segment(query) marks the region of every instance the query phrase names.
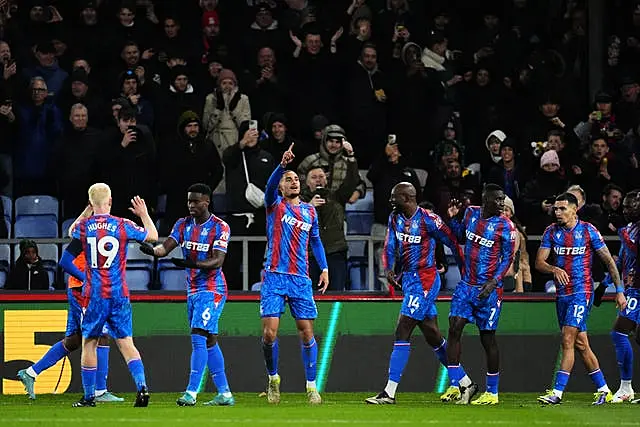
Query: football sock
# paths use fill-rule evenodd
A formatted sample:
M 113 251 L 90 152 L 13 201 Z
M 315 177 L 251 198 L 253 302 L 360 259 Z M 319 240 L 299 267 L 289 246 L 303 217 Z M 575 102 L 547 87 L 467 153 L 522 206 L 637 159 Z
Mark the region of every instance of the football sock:
M 207 366 L 212 376 L 213 381 L 219 393 L 229 397 L 231 395 L 225 371 L 225 366 L 224 357 L 219 345 L 217 344 L 207 350 L 208 354 Z
M 559 370 L 556 374 L 556 378 L 553 390 L 556 395 L 561 398 L 564 390 L 568 382 L 570 376 L 569 372 Z
M 451 386 L 460 387 L 460 379 L 465 376 L 464 371 L 459 363 L 458 365 L 447 365 L 447 371 Z
M 605 380 L 604 376 L 601 370 L 599 369 L 589 373 L 589 375 L 592 381 L 596 387 L 598 391 L 609 391 L 608 387 Z
M 107 391 L 107 383 L 108 371 L 110 346 L 100 346 L 100 344 L 97 348 L 97 363 L 96 386 L 96 395 L 99 396 Z
M 633 372 L 633 350 L 629 341 L 627 334 L 615 331 L 611 331 L 611 335 L 615 346 L 617 363 L 619 368 L 620 376 L 621 380 L 631 380 Z
M 305 370 L 306 380 L 309 382 L 315 382 L 317 372 L 316 367 L 318 352 L 317 344 L 315 339 L 313 336 L 308 343 L 302 343 L 302 349 L 301 347 L 303 361 Z
M 498 394 L 499 374 L 500 373 L 487 373 L 486 380 L 486 386 L 487 392 L 494 394 Z
M 195 334 L 191 334 L 192 347 L 192 351 L 190 363 L 190 370 L 189 383 L 186 390 L 188 392 L 197 394 L 198 393 L 204 370 L 207 363 L 207 347 L 206 349 L 207 338 L 201 335 Z
M 447 365 L 446 343 L 446 338 L 445 340 L 444 337 L 442 342 L 438 347 L 434 347 L 433 350 L 435 352 L 436 356 L 442 365 L 446 367 Z
M 393 346 L 393 350 L 390 357 L 389 368 L 389 380 L 395 382 L 396 384 L 400 382 L 403 372 L 409 359 L 410 351 L 410 343 L 407 341 L 396 341 Z
M 59 341 L 50 348 L 47 352 L 41 359 L 31 366 L 31 369 L 27 369 L 27 373 L 34 378 L 38 375 L 43 371 L 49 368 L 54 365 L 60 360 L 64 357 L 70 353 L 67 350 L 64 346 L 63 341 Z
M 95 396 L 96 377 L 97 369 L 96 367 L 88 367 L 82 366 L 81 371 L 82 383 L 84 391 L 84 400 L 92 400 Z
M 279 348 L 278 339 L 276 338 L 274 342 L 270 344 L 265 343 L 263 339 L 262 343 L 262 347 L 267 371 L 269 376 L 274 376 L 278 374 L 278 360 Z
M 131 359 L 127 365 L 136 385 L 138 392 L 144 387 L 146 387 L 146 382 L 143 361 L 140 359 Z

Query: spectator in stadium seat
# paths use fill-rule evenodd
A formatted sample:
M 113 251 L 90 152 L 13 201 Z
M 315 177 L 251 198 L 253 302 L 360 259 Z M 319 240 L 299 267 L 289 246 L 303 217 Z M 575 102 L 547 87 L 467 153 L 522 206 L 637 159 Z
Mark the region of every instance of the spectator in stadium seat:
M 136 2 L 133 0 L 123 0 L 117 11 L 117 17 L 118 23 L 114 26 L 110 26 L 111 41 L 110 45 L 116 47 L 122 46 L 126 41 L 132 41 L 146 49 L 142 54 L 142 58 L 146 60 L 155 55 L 155 51 L 151 48 L 151 38 L 155 33 L 155 25 L 149 20 L 144 17 L 136 17 Z
M 260 137 L 259 143 L 261 148 L 270 153 L 274 159 L 281 159 L 285 151 L 287 151 L 292 143 L 296 143 L 295 147 L 297 152 L 296 158 L 291 164 L 290 168 L 295 170 L 304 157 L 302 149 L 298 150 L 299 144 L 290 135 L 288 131 L 288 121 L 284 114 L 280 113 L 267 113 L 264 118 L 265 122 L 265 135 Z
M 254 200 L 247 196 L 247 174 L 250 183 L 259 190 L 252 193 L 259 195 L 259 191 L 264 192 L 268 178 L 275 167 L 275 161 L 271 154 L 260 147 L 258 143 L 259 134 L 257 130 L 249 129 L 249 121 L 240 124 L 240 132 L 243 136 L 237 143 L 227 148 L 222 155 L 225 168 L 225 175 L 227 210 L 226 221 L 232 230 L 233 235 L 240 236 L 266 236 L 266 212 L 263 205 L 257 205 L 256 201 L 263 204 L 264 196 L 258 197 Z M 233 289 L 242 289 L 241 267 L 242 263 L 242 244 L 232 242 L 226 256 L 223 268 L 229 287 Z M 255 283 L 260 281 L 260 273 L 263 263 L 265 248 L 265 242 L 251 242 L 249 246 L 249 283 Z M 214 213 L 216 208 L 214 204 Z
M 420 182 L 414 169 L 410 168 L 406 159 L 403 155 L 398 144 L 387 144 L 384 150 L 372 164 L 367 173 L 367 177 L 373 186 L 374 216 L 374 222 L 371 229 L 371 238 L 378 240 L 374 245 L 378 280 L 386 285 L 386 279 L 381 260 L 383 248 L 383 242 L 386 236 L 388 219 L 391 212 L 391 207 L 389 203 L 389 196 L 394 186 L 401 182 L 410 182 L 419 193 L 421 189 Z M 418 193 L 417 200 L 422 198 Z
M 251 119 L 251 110 L 249 98 L 240 92 L 236 76 L 232 70 L 225 69 L 220 72 L 219 80 L 219 85 L 213 93 L 207 95 L 204 108 L 203 121 L 204 128 L 208 139 L 214 144 L 221 154 L 229 147 L 236 144 L 239 139 L 238 129 L 240 124 Z
M 628 76 L 622 78 L 620 90 L 620 100 L 614 105 L 614 113 L 616 117 L 616 121 L 619 127 L 624 134 L 628 133 L 629 130 L 637 128 L 640 123 L 640 86 L 637 81 L 638 80 Z M 640 11 L 638 13 L 640 16 Z
M 609 184 L 604 187 L 601 196 L 601 201 L 600 205 L 602 213 L 597 225 L 601 225 L 603 227 L 598 230 L 604 235 L 617 235 L 618 229 L 626 225 L 626 222 L 622 213 L 622 202 L 624 195 L 623 189 L 614 184 Z
M 64 210 L 63 214 L 65 219 L 74 217 L 85 209 L 88 201 L 86 191 L 93 183 L 97 182 L 97 157 L 100 151 L 101 134 L 99 130 L 89 126 L 89 120 L 90 114 L 83 104 L 77 103 L 71 107 L 67 125 L 64 132 L 56 143 L 56 159 L 59 196 L 64 203 Z
M 150 54 L 148 50 L 141 53 L 139 45 L 135 42 L 131 41 L 127 41 L 123 46 L 120 52 L 120 60 L 114 64 L 108 74 L 104 76 L 104 80 L 111 88 L 114 83 L 118 85 L 115 89 L 115 93 L 122 93 L 122 76 L 129 76 L 133 73 L 137 79 L 137 92 L 141 93 L 147 98 L 152 98 L 157 87 L 160 82 L 160 77 Z
M 556 197 L 564 192 L 567 186 L 568 181 L 565 177 L 561 176 L 559 171 L 560 163 L 557 153 L 552 150 L 544 152 L 540 159 L 540 167 L 533 180 L 528 181 L 522 194 L 521 205 L 526 215 L 526 222 L 530 233 L 541 234 L 548 225 L 552 222 L 553 206 Z
M 174 65 L 170 70 L 170 77 L 164 87 L 160 99 L 163 105 L 158 110 L 158 114 L 159 118 L 157 128 L 161 140 L 166 136 L 173 140 L 174 133 L 173 132 L 179 124 L 178 120 L 185 111 L 202 112 L 204 103 L 204 97 L 198 89 L 192 85 L 189 70 L 186 65 Z M 204 182 L 202 181 L 193 181 L 196 182 Z
M 284 31 L 280 28 L 278 20 L 274 18 L 275 8 L 276 5 L 265 2 L 252 7 L 252 11 L 255 15 L 255 19 L 251 24 L 245 34 L 243 42 L 245 55 L 244 62 L 249 63 L 255 58 L 261 48 L 268 47 L 279 54 L 283 54 L 287 45 Z
M 24 69 L 24 78 L 28 81 L 37 76 L 41 76 L 46 83 L 49 92 L 49 96 L 56 100 L 60 97 L 64 83 L 68 76 L 68 73 L 60 67 L 56 58 L 56 50 L 52 42 L 43 42 L 38 44 L 35 51 L 35 56 L 37 60 L 37 65 Z
M 66 118 L 71 112 L 71 107 L 78 103 L 82 104 L 87 108 L 90 119 L 90 126 L 96 128 L 103 128 L 105 116 L 104 113 L 104 105 L 99 94 L 95 93 L 89 82 L 89 75 L 83 68 L 79 68 L 71 73 L 70 77 L 67 81 L 67 87 L 65 87 L 59 103 L 62 115 Z
M 17 90 L 20 86 L 18 70 L 18 65 L 16 61 L 13 57 L 10 44 L 0 39 L 0 72 L 2 73 L 0 76 L 0 95 L 2 96 L 1 100 L 5 100 L 12 99 L 18 95 Z
M 205 139 L 200 116 L 194 111 L 189 110 L 182 113 L 177 120 L 177 124 L 171 138 L 165 140 L 166 144 L 162 145 L 159 150 L 160 165 L 172 165 L 172 167 L 161 170 L 160 182 L 162 190 L 167 195 L 166 210 L 160 233 L 164 236 L 168 236 L 172 227 L 178 219 L 188 214 L 187 207 L 184 201 L 188 188 L 194 183 L 204 183 L 214 190 L 220 183 L 223 176 L 223 165 L 217 150 L 211 142 Z M 217 212 L 214 205 L 212 211 Z
M 503 131 L 498 129 L 493 131 L 486 137 L 485 142 L 486 151 L 484 153 L 481 163 L 481 174 L 484 180 L 489 176 L 491 171 L 501 160 L 500 152 L 502 142 L 506 140 L 507 136 Z
M 327 188 L 332 191 L 338 191 L 346 177 L 348 168 L 348 163 L 353 155 L 353 151 L 347 151 L 343 144 L 346 140 L 344 129 L 336 125 L 329 125 L 324 129 L 322 142 L 318 153 L 312 154 L 303 159 L 297 169 L 298 176 L 302 177 L 301 182 L 306 182 L 306 177 L 309 170 L 315 167 L 323 167 L 327 176 Z M 366 185 L 361 179 L 350 197 L 348 203 L 354 203 L 359 199 L 364 197 L 366 193 Z
M 521 193 L 529 178 L 529 174 L 526 166 L 521 166 L 517 156 L 516 148 L 517 144 L 513 138 L 505 138 L 500 145 L 500 156 L 501 160 L 491 169 L 487 177 L 485 178 L 487 182 L 496 184 L 503 188 L 506 195 L 511 198 L 512 202 L 518 204 Z
M 59 109 L 48 96 L 49 91 L 45 80 L 41 77 L 34 77 L 31 81 L 29 87 L 31 95 L 29 101 L 18 105 L 16 113 L 18 124 L 18 137 L 14 146 L 13 158 L 14 176 L 14 197 L 36 194 L 55 194 L 55 171 L 54 153 L 55 143 L 63 129 L 61 113 Z
M 287 113 L 289 91 L 288 90 L 286 78 L 281 75 L 274 50 L 269 47 L 261 47 L 257 54 L 257 63 L 249 69 L 245 70 L 242 77 L 243 83 L 242 87 L 246 90 L 251 102 L 251 109 L 253 117 L 262 118 L 269 112 L 278 112 Z
M 595 99 L 594 111 L 590 113 L 587 120 L 579 123 L 574 130 L 576 134 L 582 141 L 583 145 L 596 138 L 603 138 L 612 150 L 618 154 L 623 154 L 624 150 L 620 146 L 620 142 L 624 136 L 623 132 L 619 128 L 612 108 L 613 102 L 613 97 L 605 92 L 601 91 L 596 94 Z
M 177 16 L 169 15 L 162 20 L 163 31 L 159 38 L 154 42 L 154 50 L 157 54 L 155 58 L 159 63 L 165 63 L 172 58 L 184 58 L 188 64 L 196 64 L 199 59 L 197 50 L 194 48 L 195 44 L 191 37 L 186 34 L 182 28 L 182 23 Z
M 527 250 L 527 236 L 525 228 L 520 222 L 515 215 L 515 207 L 512 199 L 507 196 L 505 199 L 505 208 L 504 215 L 508 217 L 515 225 L 518 233 L 518 238 L 517 249 L 514 261 L 504 279 L 503 287 L 507 291 L 513 291 L 519 293 L 532 290 L 532 279 L 529 261 L 529 256 Z
M 80 17 L 79 23 L 75 26 L 73 34 L 73 41 L 70 46 L 71 50 L 76 57 L 81 57 L 86 58 L 92 63 L 100 67 L 109 65 L 102 60 L 104 56 L 103 53 L 110 48 L 108 45 L 109 38 L 104 36 L 108 30 L 104 22 L 98 11 L 98 0 L 82 0 L 79 13 Z
M 560 100 L 554 95 L 545 95 L 540 98 L 538 111 L 527 118 L 523 137 L 522 141 L 524 145 L 523 150 L 529 150 L 530 142 L 545 141 L 550 130 L 568 130 L 573 128 L 566 118 L 562 117 Z
M 152 129 L 155 121 L 155 115 L 153 105 L 149 99 L 141 93 L 141 87 L 143 84 L 137 72 L 131 70 L 127 70 L 121 74 L 119 78 L 120 84 L 120 96 L 129 100 L 131 106 L 136 112 L 137 121 L 146 126 Z
M 316 208 L 321 238 L 324 248 L 329 270 L 329 290 L 344 291 L 346 286 L 347 278 L 347 256 L 348 246 L 345 237 L 345 206 L 360 180 L 357 164 L 354 157 L 347 157 L 347 169 L 345 178 L 338 190 L 334 191 L 328 189 L 327 177 L 322 167 L 316 167 L 309 170 L 306 177 L 306 186 L 301 195 L 302 200 L 312 204 Z M 312 253 L 309 260 L 310 277 L 313 283 L 318 283 L 321 271 Z M 346 152 L 353 152 L 350 143 L 346 142 L 343 145 Z
M 425 198 L 434 204 L 436 213 L 440 215 L 445 215 L 452 199 L 461 200 L 467 198 L 473 202 L 477 202 L 479 198 L 480 194 L 477 177 L 467 169 L 463 169 L 461 161 L 452 159 L 447 162 L 444 176 L 440 180 L 434 179 L 431 184 L 425 187 Z
M 573 180 L 585 189 L 588 203 L 600 203 L 600 196 L 607 184 L 614 183 L 625 189 L 628 178 L 633 178 L 626 175 L 628 170 L 618 158 L 613 156 L 610 152 L 609 147 L 604 137 L 596 137 L 590 144 L 588 157 L 579 162 L 577 167 L 572 168 L 575 176 Z
M 25 239 L 20 241 L 19 245 L 20 249 L 20 255 L 16 261 L 14 266 L 11 270 L 6 284 L 4 289 L 9 290 L 49 290 L 49 278 L 47 272 L 43 266 L 42 261 L 38 254 L 38 248 L 36 243 L 32 240 Z
M 344 86 L 345 124 L 354 148 L 359 154 L 358 164 L 363 168 L 368 168 L 386 143 L 387 126 L 386 119 L 388 113 L 387 100 L 388 87 L 386 81 L 386 75 L 379 69 L 377 48 L 371 44 L 364 44 L 358 60 L 350 60 L 347 64 L 351 75 Z

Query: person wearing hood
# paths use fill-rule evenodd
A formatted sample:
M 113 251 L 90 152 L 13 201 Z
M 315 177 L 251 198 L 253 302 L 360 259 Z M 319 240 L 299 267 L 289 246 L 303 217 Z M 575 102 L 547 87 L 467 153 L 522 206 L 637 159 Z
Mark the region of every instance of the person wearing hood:
M 37 65 L 24 69 L 24 78 L 28 81 L 37 76 L 41 76 L 46 82 L 50 97 L 56 101 L 59 97 L 65 82 L 69 74 L 60 67 L 56 58 L 56 50 L 52 42 L 39 43 L 36 47 L 35 56 L 37 60 Z
M 39 256 L 37 244 L 32 240 L 25 239 L 20 241 L 19 245 L 20 249 L 20 255 L 15 262 L 15 266 L 12 268 L 8 279 L 4 289 L 9 290 L 49 290 L 49 277 L 43 265 L 42 260 Z
M 521 192 L 528 179 L 527 168 L 521 166 L 517 160 L 516 141 L 512 138 L 505 138 L 500 145 L 500 154 L 501 160 L 496 163 L 485 178 L 486 182 L 493 183 L 498 185 L 503 188 L 506 195 L 511 198 L 512 202 L 518 203 L 520 198 Z
M 556 197 L 564 192 L 567 187 L 567 179 L 560 174 L 560 161 L 557 153 L 553 150 L 548 150 L 540 157 L 540 167 L 534 179 L 527 182 L 522 195 L 521 204 L 526 214 L 524 221 L 528 226 L 529 232 L 533 234 L 541 234 L 548 225 L 552 222 L 553 208 L 554 202 Z
M 329 125 L 323 130 L 322 141 L 318 153 L 312 154 L 306 157 L 300 164 L 297 169 L 298 174 L 301 182 L 306 182 L 306 178 L 309 171 L 313 168 L 321 167 L 325 170 L 327 177 L 327 188 L 331 191 L 338 191 L 346 178 L 348 169 L 348 162 L 354 155 L 354 149 L 349 143 L 348 150 L 343 145 L 346 139 L 344 129 L 337 125 Z M 360 179 L 359 183 L 349 199 L 349 203 L 353 203 L 360 198 L 364 197 L 366 193 L 366 184 Z
M 237 143 L 239 139 L 239 134 L 238 129 L 240 124 L 251 119 L 251 109 L 248 97 L 239 91 L 237 79 L 235 73 L 231 70 L 225 69 L 220 72 L 218 80 L 218 86 L 214 92 L 207 95 L 204 108 L 203 121 L 204 129 L 208 140 L 211 140 L 221 154 L 229 147 Z
M 352 68 L 351 77 L 346 81 L 347 85 L 344 89 L 345 99 L 346 126 L 349 132 L 351 142 L 359 155 L 358 164 L 367 169 L 374 159 L 376 153 L 384 148 L 387 126 L 386 120 L 387 114 L 387 96 L 388 90 L 385 79 L 385 75 L 381 72 L 378 66 L 377 50 L 375 46 L 367 43 L 363 47 L 357 62 Z
M 161 169 L 164 173 L 161 177 L 161 185 L 167 196 L 165 217 L 162 222 L 160 235 L 168 235 L 177 219 L 188 215 L 187 205 L 183 202 L 188 189 L 192 184 L 197 182 L 207 184 L 210 188 L 215 189 L 221 181 L 223 176 L 223 166 L 218 152 L 210 141 L 205 139 L 201 120 L 196 112 L 188 110 L 180 114 L 174 139 L 171 144 L 162 147 L 160 154 L 163 165 L 172 165 Z
M 289 134 L 288 129 L 288 121 L 284 114 L 280 113 L 268 113 L 265 118 L 265 130 L 266 138 L 260 138 L 260 144 L 261 148 L 270 153 L 274 159 L 281 159 L 285 151 L 287 151 L 291 144 L 295 142 L 296 144 L 296 151 L 298 151 L 299 145 Z M 301 159 L 305 157 L 301 155 L 298 161 L 294 160 L 291 164 L 291 168 L 295 170 Z
M 173 130 L 178 125 L 178 121 L 181 115 L 186 111 L 193 111 L 198 112 L 202 111 L 203 105 L 203 100 L 195 89 L 191 82 L 188 68 L 184 65 L 175 65 L 170 70 L 170 77 L 168 86 L 164 93 L 162 108 L 158 112 L 161 118 L 158 122 L 158 130 L 160 135 L 171 135 Z
M 501 145 L 507 137 L 505 133 L 501 130 L 494 130 L 489 134 L 485 140 L 486 151 L 483 159 L 481 162 L 481 175 L 484 177 L 488 177 L 491 171 L 502 159 L 500 155 L 501 149 Z
M 242 136 L 239 141 L 226 149 L 222 157 L 225 169 L 226 199 L 228 214 L 226 220 L 235 236 L 266 236 L 266 212 L 264 206 L 264 193 L 268 179 L 276 165 L 275 158 L 258 144 L 259 133 L 257 129 L 250 129 L 249 120 L 240 124 L 239 132 Z M 242 258 L 242 244 L 232 242 L 227 253 L 223 269 L 229 288 L 238 290 L 242 289 L 242 276 L 241 272 Z M 264 256 L 265 242 L 250 242 L 249 247 L 249 285 L 260 281 L 260 273 Z
M 87 189 L 96 182 L 98 177 L 96 173 L 97 161 L 97 156 L 99 152 L 100 134 L 99 130 L 90 126 L 89 121 L 90 114 L 86 106 L 77 102 L 70 108 L 69 122 L 56 145 L 57 173 L 59 196 L 64 203 L 64 219 L 73 217 L 87 206 L 87 197 L 86 192 L 77 189 Z

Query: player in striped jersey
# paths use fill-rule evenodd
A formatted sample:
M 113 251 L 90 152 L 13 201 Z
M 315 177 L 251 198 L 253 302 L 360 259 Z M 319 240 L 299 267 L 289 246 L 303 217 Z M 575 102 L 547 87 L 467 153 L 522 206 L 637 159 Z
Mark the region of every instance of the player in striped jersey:
M 157 241 L 158 235 L 154 223 L 150 217 L 144 200 L 137 196 L 131 200 L 131 211 L 141 219 L 146 228 L 141 228 L 131 221 L 110 215 L 112 200 L 110 187 L 102 182 L 89 187 L 89 199 L 93 212 L 90 217 L 79 220 L 71 230 L 72 237 L 81 241 L 87 261 L 83 291 L 87 304 L 82 323 L 83 347 L 81 359 L 84 396 L 72 406 L 77 407 L 95 406 L 95 396 L 98 338 L 102 335 L 104 326 L 108 325 L 110 333 L 115 339 L 136 384 L 137 394 L 134 407 L 148 407 L 149 395 L 142 360 L 132 338 L 132 319 L 128 288 L 125 275 L 128 244 L 129 239 L 140 241 Z
M 69 275 L 67 293 L 69 305 L 65 338 L 61 341 L 53 345 L 41 359 L 26 369 L 19 371 L 17 375 L 24 386 L 30 399 L 35 399 L 35 382 L 38 375 L 53 366 L 72 352 L 79 348 L 82 341 L 81 329 L 82 311 L 86 306 L 86 300 L 82 294 L 82 286 L 85 279 L 86 260 L 79 240 L 73 239 L 64 252 L 61 258 L 60 265 Z M 97 373 L 95 402 L 123 402 L 123 398 L 118 397 L 107 391 L 107 384 L 109 357 L 109 338 L 106 329 L 99 340 L 97 352 Z M 89 205 L 78 219 L 89 217 L 92 211 Z
M 538 398 L 539 402 L 552 405 L 561 403 L 562 396 L 574 364 L 576 348 L 579 353 L 597 390 L 593 404 L 598 405 L 611 402 L 613 397 L 600 370 L 598 359 L 590 348 L 587 332 L 587 322 L 593 300 L 593 282 L 591 271 L 593 252 L 597 254 L 606 266 L 613 281 L 617 288 L 616 302 L 622 311 L 626 308 L 626 301 L 621 287 L 619 274 L 614 261 L 599 232 L 592 224 L 578 220 L 577 212 L 578 202 L 574 194 L 564 193 L 556 198 L 553 208 L 557 223 L 551 225 L 545 230 L 536 258 L 536 267 L 540 272 L 553 275 L 557 291 L 556 309 L 562 336 L 562 358 L 553 389 Z M 546 262 L 552 251 L 555 259 L 553 265 Z
M 313 205 L 300 201 L 300 182 L 297 173 L 284 169 L 294 159 L 293 144 L 284 153 L 280 164 L 270 176 L 265 193 L 265 204 L 267 212 L 267 237 L 268 241 L 263 282 L 261 289 L 260 308 L 263 330 L 263 351 L 269 380 L 267 394 L 268 403 L 280 403 L 280 378 L 278 374 L 278 345 L 277 334 L 281 315 L 284 311 L 287 300 L 302 340 L 302 357 L 304 364 L 306 380 L 306 389 L 309 402 L 313 404 L 321 404 L 321 397 L 317 390 L 315 381 L 316 377 L 317 345 L 313 331 L 313 323 L 317 315 L 317 310 L 313 297 L 313 288 L 309 276 L 308 247 L 310 246 L 321 270 L 319 288 L 324 293 L 329 283 L 327 261 L 319 233 L 318 216 Z
M 204 184 L 195 184 L 189 187 L 187 197 L 190 216 L 177 220 L 170 235 L 162 244 L 155 247 L 145 244 L 140 247 L 143 252 L 158 257 L 166 256 L 177 247 L 181 247 L 184 258 L 171 258 L 174 265 L 188 269 L 186 279 L 188 318 L 191 330 L 192 352 L 189 382 L 186 391 L 177 401 L 178 406 L 194 406 L 205 367 L 208 367 L 218 391 L 217 397 L 203 405 L 229 406 L 234 405 L 235 401 L 228 384 L 225 371 L 224 358 L 217 341 L 218 333 L 218 322 L 223 310 L 227 295 L 226 280 L 221 268 L 224 261 L 230 236 L 230 230 L 228 224 L 210 212 L 211 188 Z
M 629 341 L 629 334 L 635 331 L 640 323 L 640 307 L 638 303 L 640 296 L 640 283 L 635 283 L 638 259 L 637 255 L 638 245 L 638 235 L 640 231 L 640 190 L 633 190 L 626 195 L 623 201 L 623 214 L 628 224 L 617 231 L 621 242 L 617 263 L 624 289 L 622 286 L 616 288 L 616 293 L 623 290 L 628 304 L 625 309 L 619 311 L 612 330 L 611 335 L 616 351 L 616 356 L 621 380 L 619 389 L 613 396 L 612 403 L 619 403 L 627 401 L 637 404 L 640 400 L 634 400 L 634 392 L 632 387 L 633 365 L 633 350 Z M 608 274 L 603 282 L 606 286 L 614 284 Z M 635 339 L 639 342 L 638 334 Z
M 479 330 L 481 342 L 486 352 L 487 362 L 486 392 L 470 403 L 476 405 L 494 405 L 499 403 L 498 394 L 499 372 L 499 352 L 495 334 L 500 316 L 502 297 L 502 280 L 512 264 L 517 247 L 517 232 L 512 222 L 503 215 L 505 195 L 499 185 L 487 184 L 482 192 L 482 207 L 471 206 L 466 209 L 462 223 L 453 219 L 459 212 L 459 201 L 453 200 L 448 210 L 451 221 L 451 227 L 457 236 L 459 241 L 465 245 L 464 253 L 465 267 L 462 273 L 462 278 L 455 290 L 452 299 L 449 317 L 450 324 L 447 350 L 448 372 L 451 385 L 441 398 L 444 402 L 447 396 L 459 394 L 459 381 L 464 372 L 460 365 L 461 346 L 460 342 L 463 330 L 467 323 L 475 323 Z
M 416 198 L 416 189 L 411 183 L 403 182 L 396 185 L 392 190 L 390 200 L 393 210 L 389 217 L 387 234 L 385 241 L 382 262 L 389 282 L 396 287 L 400 287 L 397 281 L 401 281 L 404 297 L 395 333 L 395 340 L 392 353 L 390 357 L 388 382 L 384 390 L 376 395 L 365 400 L 368 404 L 396 404 L 395 392 L 409 358 L 410 348 L 410 338 L 416 326 L 419 327 L 427 342 L 433 349 L 442 364 L 447 367 L 446 342 L 438 327 L 435 302 L 440 290 L 440 277 L 437 270 L 435 248 L 438 241 L 448 246 L 455 255 L 461 270 L 464 268 L 462 251 L 456 242 L 456 238 L 438 215 L 418 206 Z M 468 390 L 466 404 L 471 398 L 478 387 L 464 374 L 463 384 Z M 398 277 L 394 271 L 396 264 L 396 254 L 400 273 Z

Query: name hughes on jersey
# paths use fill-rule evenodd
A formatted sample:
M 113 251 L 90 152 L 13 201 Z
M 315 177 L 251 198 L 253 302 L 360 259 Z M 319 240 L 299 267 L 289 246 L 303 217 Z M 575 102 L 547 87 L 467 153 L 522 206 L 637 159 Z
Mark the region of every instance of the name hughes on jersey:
M 286 214 L 282 217 L 281 221 L 287 224 L 301 229 L 304 231 L 309 231 L 311 230 L 312 224 L 301 221 L 291 216 L 291 215 Z
M 468 230 L 465 230 L 465 232 L 467 239 L 482 246 L 490 248 L 495 244 L 494 240 L 487 239 L 472 232 Z
M 95 222 L 87 225 L 87 227 L 88 231 L 105 230 L 112 232 L 116 232 L 116 224 L 103 222 Z
M 553 249 L 555 254 L 560 255 L 582 255 L 586 253 L 586 246 L 581 246 L 583 247 L 554 247 Z
M 406 234 L 401 232 L 395 231 L 395 235 L 397 239 L 398 240 L 402 242 L 413 243 L 421 243 L 422 236 L 420 235 L 416 235 Z

